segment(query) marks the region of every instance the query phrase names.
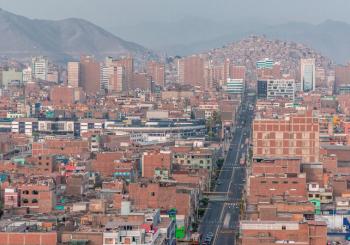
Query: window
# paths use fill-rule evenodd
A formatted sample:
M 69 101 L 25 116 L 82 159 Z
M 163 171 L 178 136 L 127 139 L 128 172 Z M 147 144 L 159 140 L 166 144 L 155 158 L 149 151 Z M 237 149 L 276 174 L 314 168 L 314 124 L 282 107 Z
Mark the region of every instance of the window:
M 151 192 L 151 196 L 155 196 L 155 192 Z
M 38 195 L 39 194 L 37 190 L 33 190 L 32 193 L 34 195 Z
M 28 199 L 24 199 L 21 201 L 25 204 L 29 203 L 28 202 Z
M 30 194 L 29 193 L 29 191 L 28 190 L 24 190 L 22 193 L 26 195 Z
M 38 203 L 38 200 L 36 199 L 32 199 L 32 203 Z
M 282 230 L 286 230 L 286 226 L 283 225 L 282 228 Z

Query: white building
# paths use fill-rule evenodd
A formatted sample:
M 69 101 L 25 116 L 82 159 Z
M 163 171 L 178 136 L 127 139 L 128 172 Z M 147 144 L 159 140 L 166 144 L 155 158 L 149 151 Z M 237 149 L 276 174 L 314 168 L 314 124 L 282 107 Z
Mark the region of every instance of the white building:
M 120 66 L 118 66 L 116 62 L 111 57 L 107 57 L 104 64 L 101 64 L 100 71 L 100 86 L 101 90 L 106 90 L 110 92 L 112 91 L 117 92 L 121 92 L 126 90 L 127 86 L 125 76 L 125 71 L 124 67 Z
M 32 71 L 34 79 L 47 80 L 48 68 L 48 60 L 44 57 L 40 56 L 42 57 L 36 57 L 32 58 Z
M 100 88 L 101 90 L 105 90 L 110 91 L 111 89 L 111 85 L 113 81 L 114 71 L 114 67 L 112 66 L 105 65 L 101 65 L 100 72 Z
M 267 81 L 267 99 L 286 98 L 293 100 L 294 100 L 295 94 L 295 80 L 293 79 L 272 79 Z
M 245 87 L 245 83 L 243 79 L 234 79 L 228 78 L 225 87 L 224 85 L 224 89 L 227 93 L 234 94 L 243 94 L 244 92 Z
M 301 80 L 300 78 L 301 84 L 301 89 L 306 92 L 315 90 L 316 82 L 316 70 L 315 59 L 301 59 Z
M 32 68 L 30 67 L 27 68 L 22 70 L 22 80 L 24 83 L 29 82 L 33 81 L 32 80 Z

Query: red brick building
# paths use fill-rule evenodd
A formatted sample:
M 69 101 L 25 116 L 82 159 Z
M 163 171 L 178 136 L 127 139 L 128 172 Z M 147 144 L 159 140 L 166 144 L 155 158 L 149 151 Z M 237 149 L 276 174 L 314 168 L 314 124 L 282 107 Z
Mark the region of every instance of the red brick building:
M 38 174 L 46 175 L 46 176 L 54 172 L 54 159 L 52 155 L 34 155 L 36 156 L 31 156 L 27 158 L 26 157 L 26 162 L 30 165 L 35 169 L 35 173 Z
M 97 153 L 96 155 L 96 159 L 92 160 L 92 169 L 94 172 L 98 172 L 103 176 L 112 176 L 116 169 L 119 164 L 118 161 L 119 161 L 124 157 L 124 153 L 122 152 L 104 152 L 102 153 Z
M 56 155 L 60 154 L 69 155 L 81 155 L 90 151 L 89 146 L 89 142 L 87 141 L 77 140 L 51 139 L 47 139 L 43 142 L 34 142 L 32 145 L 32 154 L 33 156 L 40 155 Z
M 306 222 L 286 221 L 242 221 L 240 225 L 240 239 L 242 245 L 271 245 L 280 243 L 284 243 L 310 245 L 319 245 L 327 243 L 327 226 L 325 222 L 320 222 L 310 221 Z
M 193 56 L 185 57 L 185 58 L 178 60 L 178 77 L 179 81 L 177 81 L 181 84 L 188 84 L 194 86 L 204 86 L 204 63 L 205 63 L 203 58 L 199 56 Z
M 82 56 L 80 60 L 80 80 L 81 84 L 80 85 L 87 94 L 96 94 L 100 89 L 100 65 L 93 57 L 89 56 Z
M 164 87 L 165 83 L 165 65 L 161 63 L 154 61 L 149 61 L 147 64 L 147 74 L 151 77 L 155 84 L 160 86 Z
M 320 145 L 319 140 L 319 124 L 318 119 L 312 116 L 310 112 L 303 115 L 297 115 L 285 116 L 284 118 L 272 119 L 255 119 L 253 123 L 253 158 L 289 158 L 294 157 L 301 158 L 303 163 L 318 162 L 319 158 Z
M 169 173 L 171 169 L 171 165 L 172 155 L 170 151 L 151 151 L 147 152 L 144 152 L 142 158 L 142 177 L 147 178 L 151 178 L 155 177 L 155 171 L 156 169 L 163 170 L 167 170 Z
M 57 243 L 57 232 L 0 232 L 0 244 L 3 245 L 56 245 Z
M 299 197 L 305 197 L 307 193 L 306 190 L 306 178 L 305 174 L 298 174 L 293 173 L 289 174 L 265 174 L 250 176 L 249 181 L 248 198 L 249 202 L 257 202 L 264 199 L 278 196 L 282 197 L 286 196 Z
M 30 212 L 43 213 L 50 213 L 54 208 L 56 204 L 56 200 L 55 189 L 53 182 L 49 181 L 39 181 L 34 183 L 25 183 L 19 186 L 18 188 L 20 192 L 20 206 L 23 208 L 29 208 Z
M 50 101 L 51 101 L 53 105 L 69 105 L 74 103 L 75 99 L 74 92 L 74 88 L 70 87 L 58 86 L 54 86 L 56 87 L 52 87 L 50 91 Z
M 185 191 L 181 191 L 174 185 L 169 186 L 163 185 L 163 186 L 158 183 L 129 183 L 129 197 L 132 203 L 136 209 L 159 208 L 162 210 L 169 210 L 173 208 L 177 208 L 177 214 L 188 216 L 191 211 L 191 200 L 192 196 L 190 191 L 186 193 Z

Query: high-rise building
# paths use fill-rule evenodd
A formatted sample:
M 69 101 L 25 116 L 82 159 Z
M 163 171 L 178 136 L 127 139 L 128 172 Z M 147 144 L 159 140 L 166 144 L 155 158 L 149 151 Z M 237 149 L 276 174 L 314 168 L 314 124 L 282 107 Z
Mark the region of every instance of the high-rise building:
M 345 91 L 346 91 L 350 90 L 350 64 L 349 64 L 345 66 L 336 66 L 335 69 L 335 92 L 338 93 L 342 93 Z
M 230 68 L 230 78 L 235 79 L 241 79 L 245 80 L 246 72 L 246 67 L 244 66 L 240 66 L 232 65 Z
M 303 163 L 308 163 L 319 162 L 320 143 L 319 140 L 319 122 L 317 118 L 313 116 L 311 112 L 306 112 L 305 114 L 301 115 L 284 116 L 284 118 L 273 119 L 267 118 L 255 119 L 253 123 L 253 157 L 257 159 L 272 158 L 301 158 Z
M 45 80 L 47 80 L 48 68 L 48 61 L 45 57 L 39 56 L 41 57 L 36 57 L 32 58 L 32 72 L 34 79 Z
M 113 82 L 114 76 L 114 69 L 113 65 L 103 64 L 100 68 L 100 89 L 103 90 L 111 91 L 111 86 Z
M 68 62 L 67 67 L 68 86 L 75 88 L 79 87 L 80 79 L 80 63 L 78 62 Z
M 327 87 L 326 70 L 322 67 L 316 67 L 315 72 L 315 81 L 316 79 L 315 86 L 318 87 Z
M 267 59 L 259 61 L 258 60 L 256 64 L 257 70 L 257 75 L 258 79 L 264 80 L 265 79 L 278 79 L 282 77 L 281 70 L 281 65 L 279 62 L 275 62 L 271 60 Z
M 32 69 L 31 67 L 27 67 L 27 68 L 22 70 L 23 79 L 22 77 L 22 79 L 24 83 L 29 82 L 33 81 L 32 80 Z
M 157 85 L 164 87 L 165 83 L 165 65 L 161 63 L 153 61 L 149 61 L 147 64 L 147 72 L 149 76 L 151 76 L 153 82 Z
M 267 80 L 258 80 L 257 83 L 257 95 L 258 99 L 266 99 L 267 97 Z
M 230 59 L 225 59 L 223 66 L 223 78 L 225 81 L 229 78 L 233 78 L 230 75 L 230 71 L 232 64 Z
M 142 90 L 147 91 L 151 91 L 152 89 L 152 81 L 150 76 L 146 73 L 134 73 L 134 77 L 132 82 L 129 86 L 130 89 L 133 90 L 139 89 Z
M 114 61 L 112 57 L 107 57 L 104 64 L 101 65 L 100 72 L 100 88 L 101 90 L 105 90 L 109 92 L 120 92 L 127 91 L 128 87 L 127 87 L 125 67 L 119 60 L 115 60 Z
M 123 90 L 126 91 L 129 89 L 129 84 L 131 84 L 133 80 L 134 68 L 134 61 L 132 57 L 131 56 L 127 56 L 117 60 L 113 60 L 113 65 L 116 67 L 123 67 L 124 71 L 124 77 L 125 81 L 123 86 Z
M 80 62 L 80 78 L 81 86 L 86 93 L 89 94 L 96 94 L 100 89 L 100 64 L 91 56 L 82 56 Z
M 269 79 L 271 80 L 267 80 L 266 85 L 267 85 L 266 98 L 268 99 L 287 98 L 291 100 L 294 100 L 295 94 L 295 80 L 293 79 Z
M 178 82 L 181 84 L 186 84 L 194 86 L 204 87 L 205 83 L 204 74 L 205 63 L 203 58 L 200 56 L 194 55 L 192 56 L 186 57 L 178 60 Z
M 272 69 L 274 64 L 274 61 L 270 59 L 266 58 L 265 59 L 257 61 L 256 64 L 256 68 L 259 69 Z
M 18 83 L 22 83 L 23 75 L 21 71 L 17 71 L 14 69 L 9 69 L 7 70 L 3 70 L 2 73 L 2 85 L 6 87 L 11 83 L 14 82 Z
M 301 83 L 301 87 L 304 92 L 312 91 L 315 90 L 316 82 L 316 70 L 315 59 L 301 59 L 301 80 L 300 78 Z
M 225 84 L 224 89 L 227 93 L 234 94 L 243 94 L 244 92 L 245 87 L 245 83 L 243 79 L 232 79 L 228 78 L 226 82 L 226 86 Z
M 112 91 L 119 92 L 127 91 L 127 86 L 125 76 L 125 71 L 124 67 L 118 66 L 114 66 L 113 78 L 112 83 L 110 86 L 110 88 Z
M 47 81 L 53 83 L 58 83 L 59 79 L 59 74 L 57 70 L 53 69 L 49 69 L 47 76 Z

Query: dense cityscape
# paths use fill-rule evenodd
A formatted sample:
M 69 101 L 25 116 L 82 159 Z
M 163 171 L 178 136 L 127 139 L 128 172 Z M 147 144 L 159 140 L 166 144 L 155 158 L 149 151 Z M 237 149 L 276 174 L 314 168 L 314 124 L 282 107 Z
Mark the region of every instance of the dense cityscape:
M 185 56 L 170 56 L 149 51 L 112 53 L 101 59 L 90 53 L 63 59 L 40 53 L 21 58 L 0 53 L 0 245 L 124 245 L 226 244 L 253 245 L 294 244 L 307 245 L 350 244 L 350 64 L 340 65 L 305 44 L 268 38 L 262 35 L 252 35 L 242 39 L 208 51 Z

